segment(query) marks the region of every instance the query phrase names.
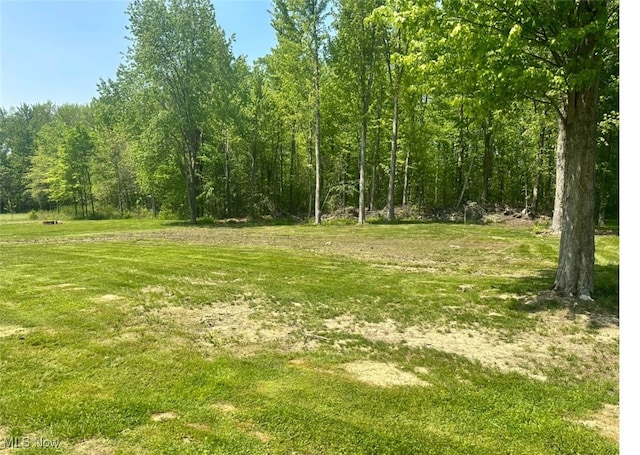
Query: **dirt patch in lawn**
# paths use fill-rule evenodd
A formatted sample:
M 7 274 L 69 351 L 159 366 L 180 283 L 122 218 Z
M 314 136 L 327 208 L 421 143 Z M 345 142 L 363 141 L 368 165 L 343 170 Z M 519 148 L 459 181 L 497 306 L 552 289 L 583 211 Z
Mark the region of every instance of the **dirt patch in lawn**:
M 366 361 L 356 361 L 344 365 L 343 368 L 351 375 L 357 379 L 368 384 L 381 387 L 406 386 L 429 386 L 429 383 L 420 379 L 413 373 L 401 370 L 389 363 Z
M 404 345 L 413 348 L 429 348 L 462 356 L 488 367 L 495 368 L 505 372 L 516 372 L 540 380 L 546 380 L 545 371 L 555 366 L 565 368 L 579 376 L 596 372 L 600 368 L 602 374 L 617 375 L 617 371 L 611 372 L 611 364 L 617 365 L 617 348 L 619 337 L 619 329 L 614 326 L 608 326 L 595 330 L 588 330 L 589 321 L 585 318 L 569 318 L 567 311 L 541 316 L 540 326 L 545 328 L 544 333 L 527 332 L 520 335 L 507 337 L 498 331 L 483 331 L 459 328 L 452 324 L 448 326 L 417 326 L 402 327 L 395 321 L 391 319 L 375 323 L 358 320 L 353 315 L 348 314 L 324 321 L 324 325 L 330 330 L 358 334 L 371 341 L 381 341 L 389 344 Z
M 578 421 L 578 423 L 588 427 L 594 429 L 603 435 L 619 443 L 619 405 L 606 404 L 602 409 L 585 420 Z
M 152 311 L 162 319 L 173 322 L 195 336 L 203 347 L 218 349 L 222 348 L 231 350 L 235 355 L 251 355 L 267 347 L 289 352 L 305 351 L 316 349 L 319 343 L 316 339 L 301 335 L 299 326 L 284 324 L 275 320 L 276 315 L 265 312 L 257 308 L 252 308 L 249 304 L 239 301 L 235 303 L 229 303 L 219 302 L 196 308 L 187 308 L 179 306 L 168 306 Z
M 104 303 L 109 302 L 113 302 L 118 301 L 123 299 L 123 297 L 117 295 L 111 294 L 107 294 L 96 298 L 95 301 L 98 302 Z
M 153 414 L 151 416 L 151 420 L 155 422 L 163 422 L 176 419 L 179 418 L 177 414 L 173 412 L 161 412 L 163 413 L 159 413 Z
M 106 439 L 92 439 L 83 441 L 72 446 L 72 453 L 80 455 L 111 455 L 115 453 L 115 450 L 112 446 L 110 441 Z
M 0 338 L 7 337 L 15 335 L 19 335 L 24 334 L 28 332 L 28 330 L 29 329 L 18 326 L 12 325 L 0 325 Z

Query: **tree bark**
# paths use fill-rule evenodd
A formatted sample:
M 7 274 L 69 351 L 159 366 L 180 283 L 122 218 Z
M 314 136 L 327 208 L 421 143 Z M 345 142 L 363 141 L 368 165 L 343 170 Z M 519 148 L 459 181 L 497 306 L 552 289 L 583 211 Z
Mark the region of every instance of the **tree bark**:
M 366 187 L 365 189 L 366 155 L 367 131 L 367 112 L 368 108 L 363 104 L 363 114 L 361 124 L 361 138 L 360 145 L 359 168 L 359 194 L 358 217 L 358 224 L 362 225 L 365 224 L 366 219 L 365 200 L 365 195 Z
M 294 182 L 295 166 L 296 148 L 295 127 L 295 123 L 292 127 L 291 135 L 290 154 L 289 184 L 289 209 L 290 213 L 295 213 L 298 209 L 297 204 L 294 204 Z
M 538 148 L 536 157 L 535 168 L 534 185 L 532 191 L 532 211 L 535 215 L 538 213 L 540 194 L 541 185 L 541 181 L 542 163 L 544 154 L 544 150 L 546 146 L 546 128 L 542 125 L 538 140 Z
M 321 147 L 320 140 L 321 136 L 320 91 L 320 55 L 319 18 L 320 11 L 316 11 L 317 4 L 313 1 L 314 25 L 313 34 L 314 82 L 314 97 L 315 101 L 314 112 L 315 128 L 314 132 L 315 146 L 315 158 L 316 162 L 315 171 L 315 225 L 321 224 L 322 218 L 321 208 L 322 174 Z
M 379 101 L 377 106 L 376 123 L 376 132 L 374 150 L 374 154 L 372 166 L 371 179 L 370 195 L 369 210 L 373 211 L 375 207 L 376 186 L 377 180 L 377 171 L 379 162 L 381 135 L 381 129 L 380 122 L 382 114 L 382 107 Z
M 594 290 L 595 236 L 594 214 L 595 210 L 595 168 L 597 129 L 598 80 L 589 85 L 569 92 L 567 100 L 566 143 L 566 151 L 562 225 L 558 266 L 554 290 L 561 295 L 576 296 L 584 300 L 590 300 Z
M 485 121 L 482 128 L 483 132 L 484 145 L 483 164 L 483 186 L 482 201 L 485 205 L 489 203 L 491 178 L 493 171 L 493 136 L 491 128 L 492 126 L 492 116 L 491 113 Z
M 228 130 L 225 135 L 224 152 L 224 158 L 225 190 L 225 216 L 230 217 L 231 191 L 230 187 L 231 183 L 230 157 L 229 144 L 229 135 Z
M 361 58 L 362 68 L 360 74 L 361 96 L 362 105 L 361 116 L 361 137 L 359 163 L 359 193 L 358 216 L 358 224 L 363 225 L 366 221 L 366 153 L 367 141 L 368 119 L 371 95 L 374 73 L 374 68 L 376 57 L 376 53 L 372 51 L 370 71 L 365 84 L 366 69 L 364 64 L 366 56 L 362 55 Z M 375 40 L 375 30 L 372 36 L 372 41 Z
M 398 134 L 399 112 L 399 94 L 395 93 L 393 101 L 393 119 L 392 128 L 391 149 L 390 160 L 389 181 L 387 203 L 387 220 L 391 221 L 395 220 L 394 194 L 397 158 L 397 142 Z
M 410 151 L 408 149 L 405 157 L 404 170 L 403 192 L 402 193 L 402 205 L 406 207 L 410 204 L 409 193 L 409 177 L 410 155 Z
M 182 130 L 182 136 L 181 141 L 175 140 L 183 148 L 183 152 L 180 157 L 180 168 L 185 184 L 187 196 L 187 200 L 189 212 L 190 224 L 196 224 L 197 220 L 198 167 L 198 157 L 202 142 L 202 131 L 197 128 L 190 130 Z
M 309 129 L 309 137 L 307 143 L 307 190 L 309 199 L 308 200 L 308 211 L 307 216 L 309 219 L 313 216 L 314 203 L 313 178 L 313 148 L 311 143 L 313 134 L 311 127 Z
M 552 224 L 550 230 L 554 233 L 560 233 L 562 228 L 564 186 L 565 176 L 565 161 L 567 144 L 566 119 L 566 110 L 562 107 L 560 116 L 558 118 L 558 134 L 556 148 L 556 174 L 555 197 Z
M 252 142 L 251 151 L 251 157 L 250 180 L 250 218 L 253 219 L 255 218 L 255 195 L 256 179 L 257 157 L 257 140 L 254 131 L 254 138 Z
M 320 225 L 322 220 L 321 215 L 321 191 L 322 187 L 321 182 L 321 160 L 320 137 L 320 116 L 319 107 L 317 105 L 315 115 L 315 186 L 315 224 Z

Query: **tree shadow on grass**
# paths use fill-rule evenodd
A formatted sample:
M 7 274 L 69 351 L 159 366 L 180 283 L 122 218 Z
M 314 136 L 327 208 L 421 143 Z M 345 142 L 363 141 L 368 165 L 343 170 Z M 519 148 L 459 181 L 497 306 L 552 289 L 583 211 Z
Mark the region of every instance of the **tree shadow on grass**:
M 566 297 L 556 294 L 552 289 L 556 271 L 548 269 L 542 270 L 535 276 L 519 278 L 510 281 L 499 286 L 502 291 L 519 295 L 526 295 L 528 298 L 511 300 L 510 309 L 521 312 L 534 313 L 557 309 L 566 309 L 572 314 L 580 314 L 589 316 L 591 328 L 597 328 L 607 325 L 619 325 L 619 265 L 595 266 L 595 290 L 592 301 L 581 300 L 575 297 Z

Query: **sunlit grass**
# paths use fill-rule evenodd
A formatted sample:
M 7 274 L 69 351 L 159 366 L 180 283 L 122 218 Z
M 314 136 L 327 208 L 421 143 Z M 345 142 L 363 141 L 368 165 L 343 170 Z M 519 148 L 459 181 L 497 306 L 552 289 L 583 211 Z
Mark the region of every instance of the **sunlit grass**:
M 155 220 L 65 222 L 60 225 L 25 222 L 0 224 L 0 438 L 40 437 L 62 442 L 56 453 L 73 453 L 91 449 L 115 453 L 385 453 L 481 454 L 618 453 L 617 442 L 578 421 L 589 419 L 606 404 L 618 404 L 617 374 L 604 374 L 617 369 L 617 344 L 602 345 L 600 364 L 557 349 L 530 371 L 547 376 L 545 381 L 519 370 L 505 371 L 460 353 L 446 352 L 426 341 L 419 345 L 407 341 L 418 327 L 443 335 L 461 333 L 475 343 L 490 335 L 505 346 L 548 332 L 544 317 L 565 315 L 567 302 L 536 297 L 553 283 L 558 239 L 525 228 L 428 224 L 351 226 L 184 226 Z M 616 318 L 618 303 L 618 237 L 597 237 L 597 303 L 568 312 L 568 317 Z M 344 369 L 351 362 L 378 362 L 415 376 L 426 385 L 382 387 L 358 379 Z M 593 344 L 600 328 L 575 325 L 562 326 L 557 333 Z M 358 320 L 361 333 L 346 327 L 333 328 L 327 321 Z M 373 330 L 393 327 L 399 340 Z M 263 341 L 249 341 L 253 331 L 262 335 Z M 33 447 L 19 453 L 40 453 Z

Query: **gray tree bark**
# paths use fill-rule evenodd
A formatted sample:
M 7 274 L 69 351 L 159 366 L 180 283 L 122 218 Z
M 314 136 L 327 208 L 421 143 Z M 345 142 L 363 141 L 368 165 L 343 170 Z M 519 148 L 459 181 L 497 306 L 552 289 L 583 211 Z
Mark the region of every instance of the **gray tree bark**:
M 598 84 L 597 80 L 592 85 L 570 92 L 568 97 L 566 131 L 567 141 L 565 167 L 564 192 L 562 212 L 562 230 L 558 265 L 554 290 L 561 295 L 575 296 L 585 300 L 590 300 L 594 290 L 595 236 L 595 168 L 597 128 Z
M 565 172 L 566 140 L 566 113 L 564 109 L 561 109 L 561 113 L 558 119 L 558 134 L 556 146 L 556 174 L 555 197 L 552 224 L 550 230 L 554 233 L 560 233 L 562 229 L 563 203 Z
M 393 120 L 392 131 L 391 148 L 389 172 L 389 182 L 387 200 L 387 220 L 391 221 L 395 220 L 395 209 L 394 204 L 396 167 L 397 163 L 397 142 L 398 134 L 399 112 L 399 95 L 395 94 L 393 102 Z

